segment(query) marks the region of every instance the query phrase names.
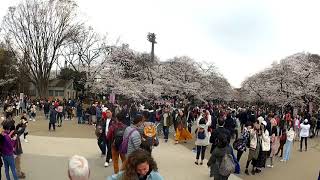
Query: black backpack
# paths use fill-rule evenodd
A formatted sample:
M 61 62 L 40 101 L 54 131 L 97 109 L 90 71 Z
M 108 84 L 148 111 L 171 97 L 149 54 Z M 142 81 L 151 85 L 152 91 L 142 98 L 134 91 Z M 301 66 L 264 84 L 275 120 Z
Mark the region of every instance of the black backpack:
M 115 130 L 113 143 L 114 143 L 116 150 L 120 151 L 119 150 L 123 140 L 123 137 L 126 127 L 122 127 L 124 128 L 118 128 Z

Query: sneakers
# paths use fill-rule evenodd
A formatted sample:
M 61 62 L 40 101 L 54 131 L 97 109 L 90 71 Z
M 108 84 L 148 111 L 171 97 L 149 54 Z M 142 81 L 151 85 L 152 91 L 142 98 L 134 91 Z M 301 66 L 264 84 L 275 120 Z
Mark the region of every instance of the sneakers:
M 110 164 L 112 161 L 112 159 L 110 159 L 109 162 Z
M 286 162 L 286 160 L 285 159 L 281 159 L 280 162 Z
M 26 139 L 24 139 L 24 142 L 26 143 L 30 142 Z
M 109 165 L 109 163 L 107 162 L 105 162 L 104 167 L 108 167 Z
M 267 165 L 268 168 L 273 168 L 273 165 Z

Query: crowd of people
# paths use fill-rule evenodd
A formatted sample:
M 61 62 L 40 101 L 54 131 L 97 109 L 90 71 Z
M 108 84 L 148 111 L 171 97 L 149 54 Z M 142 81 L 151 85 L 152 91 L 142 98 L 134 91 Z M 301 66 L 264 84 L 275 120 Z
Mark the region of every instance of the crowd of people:
M 152 150 L 160 143 L 168 143 L 169 137 L 174 138 L 175 144 L 186 143 L 192 139 L 194 139 L 195 165 L 199 166 L 203 165 L 207 150 L 210 145 L 210 157 L 206 165 L 211 169 L 209 175 L 212 179 L 219 180 L 228 179 L 231 173 L 240 173 L 240 167 L 239 162 L 244 152 L 249 151 L 243 172 L 248 175 L 254 175 L 262 172 L 264 168 L 273 168 L 275 156 L 281 156 L 281 162 L 289 161 L 293 142 L 300 141 L 300 151 L 308 151 L 308 139 L 319 135 L 320 125 L 320 112 L 310 112 L 306 111 L 296 114 L 289 110 L 284 113 L 276 109 L 253 107 L 242 108 L 219 105 L 206 104 L 199 106 L 189 104 L 174 106 L 167 104 L 150 106 L 146 107 L 136 103 L 129 105 L 123 105 L 107 104 L 97 101 L 85 106 L 80 100 L 58 100 L 50 101 L 46 100 L 35 102 L 27 98 L 23 99 L 12 98 L 4 103 L 4 117 L 2 123 L 3 128 L 0 138 L 0 149 L 7 179 L 10 179 L 9 174 L 10 168 L 14 179 L 25 178 L 25 173 L 21 171 L 21 154 L 23 153 L 20 138 L 23 134 L 25 142 L 28 142 L 27 135 L 28 120 L 35 121 L 37 111 L 42 111 L 49 123 L 48 130 L 56 131 L 56 126 L 61 127 L 64 120 L 70 120 L 76 118 L 78 124 L 84 124 L 93 125 L 97 139 L 97 144 L 102 156 L 105 157 L 104 166 L 108 167 L 112 164 L 114 174 L 107 179 L 140 179 L 157 180 L 162 178 L 158 171 L 157 165 L 152 156 Z M 76 180 L 78 176 L 89 178 L 90 172 L 87 161 L 81 157 L 75 156 L 70 161 L 68 175 L 70 179 Z M 79 166 L 79 162 L 83 168 L 83 172 L 74 170 Z M 20 122 L 16 123 L 12 118 L 16 116 L 20 118 Z M 120 167 L 119 160 L 123 163 Z M 163 141 L 159 140 L 163 135 Z
M 293 116 L 292 110 L 282 114 L 278 111 L 274 111 L 254 107 L 248 108 L 232 108 L 220 105 L 216 106 L 207 105 L 203 106 L 181 106 L 177 108 L 166 105 L 161 106 L 153 108 L 145 108 L 141 106 L 126 108 L 117 106 L 118 112 L 111 110 L 107 110 L 107 122 L 102 117 L 102 125 L 97 134 L 99 146 L 103 156 L 105 147 L 107 151 L 111 149 L 111 153 L 106 152 L 107 156 L 105 167 L 108 167 L 112 161 L 115 175 L 119 172 L 119 167 L 118 162 L 120 157 L 123 163 L 134 150 L 143 149 L 151 153 L 155 140 L 147 141 L 146 129 L 150 128 L 150 123 L 159 130 L 154 130 L 156 135 L 163 134 L 163 143 L 167 143 L 170 136 L 169 128 L 173 127 L 174 131 L 172 135 L 175 139 L 175 143 L 186 142 L 191 139 L 195 139 L 195 146 L 194 151 L 196 152 L 195 165 L 203 165 L 207 148 L 211 143 L 210 158 L 207 164 L 210 168 L 210 177 L 217 179 L 227 179 L 232 172 L 240 173 L 240 167 L 239 162 L 244 152 L 248 151 L 247 163 L 243 168 L 246 175 L 254 175 L 262 172 L 264 168 L 274 168 L 274 156 L 281 156 L 281 162 L 285 162 L 290 160 L 291 152 L 293 141 L 300 141 L 300 151 L 307 151 L 308 147 L 308 139 L 317 136 L 320 128 L 320 112 L 312 113 L 306 111 Z M 126 152 L 121 150 L 123 144 L 114 139 L 120 139 L 127 144 Z M 156 137 L 156 145 L 160 138 Z M 113 138 L 119 134 L 120 138 Z M 249 171 L 250 164 L 253 168 Z M 131 109 L 137 110 L 133 113 Z M 232 152 L 236 151 L 236 155 Z

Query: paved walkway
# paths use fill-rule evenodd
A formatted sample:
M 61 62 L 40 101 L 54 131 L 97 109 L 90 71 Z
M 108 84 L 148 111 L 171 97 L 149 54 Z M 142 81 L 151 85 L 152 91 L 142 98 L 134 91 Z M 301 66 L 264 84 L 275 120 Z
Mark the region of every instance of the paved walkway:
M 55 180 L 59 179 L 60 180 L 67 179 L 67 166 L 68 158 L 73 155 L 76 154 L 85 156 L 88 160 L 91 168 L 91 179 L 96 180 L 102 180 L 113 173 L 113 167 L 103 168 L 104 160 L 100 156 L 95 139 L 77 138 L 50 137 L 42 136 L 29 136 L 29 143 L 23 143 L 24 152 L 22 160 L 22 165 L 23 169 L 26 173 L 28 180 Z M 196 179 L 201 180 L 208 180 L 209 169 L 205 165 L 201 166 L 197 166 L 194 164 L 195 154 L 182 145 L 174 145 L 172 141 L 167 142 L 169 143 L 161 143 L 159 147 L 155 148 L 153 154 L 158 164 L 161 175 L 167 180 L 192 180 Z M 232 177 L 228 179 L 235 180 L 240 179 L 232 175 Z

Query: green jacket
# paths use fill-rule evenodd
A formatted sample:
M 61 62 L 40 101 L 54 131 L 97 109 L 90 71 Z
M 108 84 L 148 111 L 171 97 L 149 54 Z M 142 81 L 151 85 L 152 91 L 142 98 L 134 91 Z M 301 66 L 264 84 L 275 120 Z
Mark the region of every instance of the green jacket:
M 167 126 L 169 127 L 173 124 L 173 120 L 172 115 L 171 113 L 166 113 L 168 114 L 167 119 Z M 161 120 L 160 121 L 163 127 L 164 123 L 164 118 L 163 114 L 164 116 L 164 112 L 161 116 Z

